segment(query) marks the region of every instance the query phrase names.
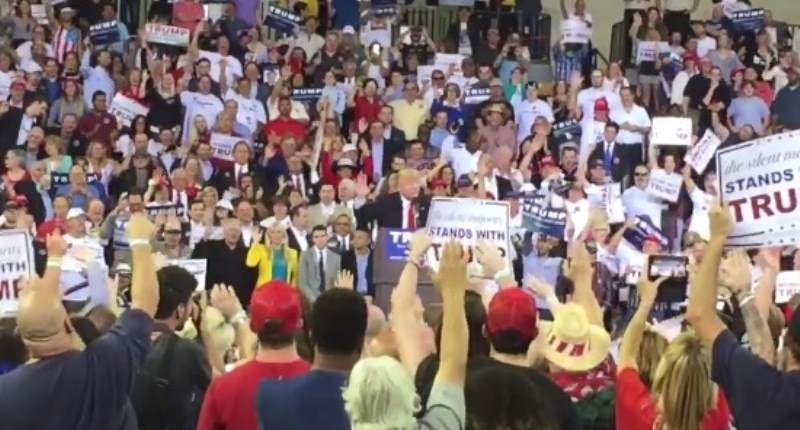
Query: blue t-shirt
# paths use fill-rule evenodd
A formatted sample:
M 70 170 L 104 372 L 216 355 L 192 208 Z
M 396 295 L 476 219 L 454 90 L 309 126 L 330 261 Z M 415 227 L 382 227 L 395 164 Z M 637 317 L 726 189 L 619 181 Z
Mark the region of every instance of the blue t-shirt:
M 141 310 L 129 310 L 122 314 L 110 331 L 93 342 L 82 352 L 72 351 L 26 365 L 0 377 L 0 428 L 19 430 L 55 430 L 68 429 L 99 430 L 136 429 L 136 421 L 129 403 L 129 397 L 135 377 L 149 349 L 153 320 Z
M 738 430 L 777 429 L 800 429 L 800 371 L 782 372 L 745 349 L 738 342 L 736 338 L 730 331 L 725 330 L 715 339 L 712 352 L 712 380 L 718 384 L 724 392 L 734 418 L 734 424 Z
M 319 370 L 312 370 L 302 376 L 285 380 L 265 380 L 260 384 L 256 398 L 256 409 L 260 430 L 305 430 L 309 429 L 340 430 L 350 430 L 349 420 L 344 408 L 342 389 L 348 377 L 347 373 Z

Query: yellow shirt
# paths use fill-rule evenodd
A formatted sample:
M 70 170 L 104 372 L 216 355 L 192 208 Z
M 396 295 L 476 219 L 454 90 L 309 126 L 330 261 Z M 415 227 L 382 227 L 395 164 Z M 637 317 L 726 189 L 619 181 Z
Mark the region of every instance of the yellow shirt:
M 390 104 L 394 110 L 394 125 L 404 132 L 406 140 L 416 139 L 418 134 L 418 128 L 425 120 L 427 113 L 425 106 L 422 100 L 416 100 L 410 104 L 404 99 L 400 99 L 392 102 Z
M 272 280 L 272 252 L 267 250 L 264 244 L 258 244 L 252 244 L 249 249 L 246 258 L 246 265 L 249 267 L 258 267 L 258 277 L 255 287 L 257 288 Z M 293 286 L 297 286 L 298 260 L 298 255 L 297 251 L 284 245 L 283 248 L 287 266 L 287 283 Z

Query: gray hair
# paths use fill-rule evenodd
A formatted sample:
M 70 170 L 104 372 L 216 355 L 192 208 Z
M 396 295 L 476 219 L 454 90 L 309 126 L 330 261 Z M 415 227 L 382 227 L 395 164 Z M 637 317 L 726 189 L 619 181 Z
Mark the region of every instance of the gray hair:
M 395 359 L 387 356 L 361 359 L 352 369 L 347 386 L 343 390 L 343 397 L 345 404 L 345 409 L 349 417 L 353 430 L 383 429 L 387 428 L 408 430 L 417 429 L 417 424 L 414 414 L 420 410 L 420 398 L 416 392 L 412 377 L 406 368 Z

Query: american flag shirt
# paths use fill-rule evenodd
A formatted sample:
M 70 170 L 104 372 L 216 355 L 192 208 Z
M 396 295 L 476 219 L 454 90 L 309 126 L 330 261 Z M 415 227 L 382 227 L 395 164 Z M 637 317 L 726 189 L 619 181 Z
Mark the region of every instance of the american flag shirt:
M 61 64 L 63 64 L 66 54 L 70 52 L 77 52 L 81 37 L 80 31 L 76 27 L 66 28 L 60 25 L 53 38 L 53 48 L 57 61 Z

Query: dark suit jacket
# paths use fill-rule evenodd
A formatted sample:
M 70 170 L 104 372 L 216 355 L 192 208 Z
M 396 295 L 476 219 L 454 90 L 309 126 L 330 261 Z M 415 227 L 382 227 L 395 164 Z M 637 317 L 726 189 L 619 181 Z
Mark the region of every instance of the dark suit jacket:
M 513 191 L 513 187 L 511 181 L 502 177 L 496 176 L 495 178 L 497 183 L 498 195 L 494 197 L 499 200 L 504 200 L 508 194 Z
M 296 251 L 297 251 L 298 255 L 303 251 L 300 247 L 300 246 L 293 230 L 292 229 L 288 229 L 286 230 L 287 236 L 288 246 Z
M 366 204 L 356 211 L 357 224 L 361 228 L 367 228 L 371 227 L 375 224 L 381 228 L 402 228 L 404 215 L 403 208 L 402 199 L 398 191 L 394 193 L 382 195 L 373 202 Z M 416 212 L 417 218 L 416 227 L 423 227 L 426 223 L 430 201 L 429 197 L 423 196 L 418 199 Z
M 342 254 L 341 263 L 341 269 L 350 271 L 354 277 L 354 290 L 357 286 L 358 278 L 360 274 L 358 272 L 358 266 L 356 260 L 355 251 L 351 249 Z M 373 280 L 373 259 L 374 253 L 370 251 L 368 258 L 365 277 L 367 282 L 367 295 L 374 297 L 375 292 L 375 288 Z
M 212 177 L 213 184 L 221 195 L 229 188 L 239 186 L 236 182 L 234 166 L 218 169 L 217 171 Z M 254 183 L 262 187 L 264 186 L 264 176 L 262 167 L 258 164 L 252 161 L 248 163 L 248 174 L 253 177 Z
M 0 156 L 5 157 L 6 152 L 17 147 L 16 143 L 18 138 L 23 116 L 23 110 L 15 107 L 9 107 L 8 111 L 0 117 L 0 140 Z M 5 171 L 4 165 L 0 170 Z
M 202 240 L 195 247 L 192 254 L 192 258 L 205 258 L 214 264 L 208 264 L 206 278 L 206 290 L 210 290 L 215 284 L 223 284 L 232 286 L 243 306 L 248 307 L 257 277 L 257 269 L 248 267 L 245 263 L 248 249 L 240 239 L 236 247 L 232 251 L 223 240 Z
M 615 143 L 612 156 L 612 167 L 611 172 L 606 173 L 611 176 L 614 182 L 620 182 L 627 175 L 628 165 L 628 161 L 622 145 L 618 143 Z M 589 158 L 590 161 L 597 159 L 604 160 L 605 142 L 600 142 L 594 149 Z
M 303 174 L 302 172 L 304 190 L 303 191 L 310 204 L 315 204 L 319 201 L 318 194 L 320 182 L 313 183 L 311 179 L 311 170 L 304 164 Z M 282 176 L 286 184 L 294 187 L 294 183 L 291 174 L 287 173 Z
M 474 49 L 479 45 L 481 36 L 479 23 L 476 17 L 473 15 L 469 17 L 467 24 L 467 32 L 470 42 L 471 47 Z M 446 38 L 447 42 L 451 43 L 453 47 L 458 48 L 459 44 L 460 26 L 460 21 L 457 21 L 450 25 L 448 29 Z

